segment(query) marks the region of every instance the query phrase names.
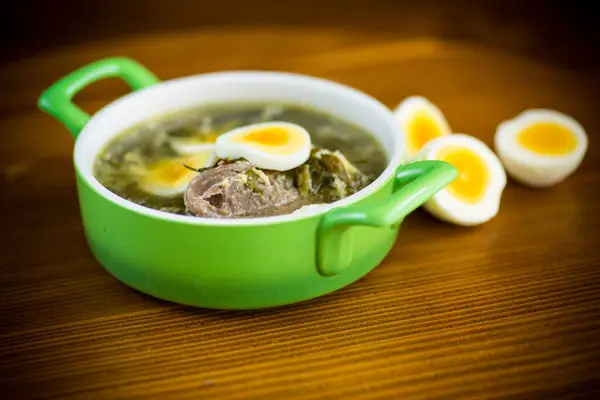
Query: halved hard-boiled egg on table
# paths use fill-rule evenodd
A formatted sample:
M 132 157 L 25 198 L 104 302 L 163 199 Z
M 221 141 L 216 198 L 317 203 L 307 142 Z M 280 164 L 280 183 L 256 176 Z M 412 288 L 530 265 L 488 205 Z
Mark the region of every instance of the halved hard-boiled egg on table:
M 138 184 L 141 189 L 149 193 L 163 197 L 172 197 L 183 194 L 191 181 L 197 175 L 197 169 L 208 167 L 213 165 L 215 161 L 214 154 L 214 144 L 212 148 L 192 155 L 165 159 L 156 162 L 148 166 L 140 172 L 140 176 Z
M 499 157 L 510 176 L 521 183 L 533 187 L 547 187 L 555 184 L 565 179 L 578 168 L 587 150 L 588 142 L 587 136 L 582 126 L 571 117 L 557 111 L 546 109 L 531 109 L 523 112 L 514 118 L 499 124 L 495 136 L 495 148 Z
M 421 96 L 411 96 L 402 101 L 393 111 L 403 133 L 406 141 L 406 161 L 413 161 L 419 151 L 431 140 L 441 136 L 450 135 L 452 131 L 444 115 L 437 106 L 426 98 Z
M 436 138 L 430 141 L 417 156 L 417 160 L 439 160 L 447 162 L 456 167 L 458 171 L 458 177 L 435 195 L 424 204 L 424 208 L 434 216 L 444 221 L 459 225 L 470 226 L 477 225 L 488 221 L 498 214 L 501 197 L 507 181 L 505 172 L 500 161 L 488 146 L 480 140 L 472 136 L 461 134 L 453 134 Z
M 244 158 L 258 168 L 280 171 L 286 171 L 298 167 L 309 159 L 311 148 L 311 139 L 309 133 L 301 126 L 286 122 L 268 122 L 244 126 L 225 133 L 216 140 L 216 155 L 222 159 L 228 158 L 233 159 Z

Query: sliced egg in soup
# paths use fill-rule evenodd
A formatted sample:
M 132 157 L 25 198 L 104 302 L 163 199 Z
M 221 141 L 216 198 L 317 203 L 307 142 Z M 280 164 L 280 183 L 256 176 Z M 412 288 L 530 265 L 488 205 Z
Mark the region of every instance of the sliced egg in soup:
M 438 107 L 427 99 L 421 96 L 411 96 L 402 101 L 394 110 L 394 114 L 404 135 L 406 142 L 406 159 L 411 162 L 420 150 L 431 140 L 438 137 L 448 135 L 453 133 L 445 117 Z
M 447 162 L 456 167 L 458 171 L 458 177 L 424 204 L 424 208 L 430 213 L 441 220 L 458 225 L 469 226 L 477 225 L 488 221 L 498 213 L 502 194 L 507 182 L 506 174 L 499 159 L 487 145 L 478 139 L 468 135 L 460 134 L 454 134 L 433 139 L 424 147 L 416 158 L 420 160 L 439 160 Z
M 172 148 L 178 153 L 182 155 L 190 155 L 200 153 L 205 151 L 214 149 L 214 144 L 218 136 L 217 134 L 208 134 L 208 135 L 188 137 L 179 137 L 171 138 L 169 142 Z
M 138 183 L 140 188 L 148 193 L 163 197 L 172 197 L 183 194 L 191 180 L 196 176 L 197 172 L 191 169 L 197 169 L 209 166 L 214 162 L 214 152 L 210 151 L 205 151 L 196 154 L 182 157 L 171 158 L 158 161 L 148 166 L 140 178 Z
M 267 122 L 250 125 L 235 129 L 220 136 L 216 142 L 216 153 L 219 158 L 228 158 L 233 159 L 244 158 L 259 168 L 280 171 L 290 170 L 299 166 L 308 160 L 311 148 L 311 139 L 309 133 L 299 125 L 285 122 Z
M 535 187 L 547 187 L 563 181 L 578 168 L 587 150 L 588 142 L 587 136 L 582 126 L 571 117 L 557 111 L 545 109 L 531 109 L 523 112 L 512 119 L 501 123 L 496 130 L 495 139 L 495 149 L 507 172 L 514 179 L 528 186 Z

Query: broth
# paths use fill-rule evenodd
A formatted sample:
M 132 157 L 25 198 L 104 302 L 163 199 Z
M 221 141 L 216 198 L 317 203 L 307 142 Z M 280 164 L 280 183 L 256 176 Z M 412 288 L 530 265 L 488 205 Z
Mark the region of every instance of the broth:
M 182 156 L 173 144 L 181 140 L 193 140 L 213 142 L 216 137 L 235 128 L 261 122 L 274 121 L 290 122 L 301 126 L 309 132 L 312 144 L 316 148 L 337 151 L 362 173 L 365 178 L 353 191 L 360 190 L 379 176 L 387 165 L 387 156 L 378 141 L 369 133 L 351 124 L 325 113 L 298 105 L 274 103 L 225 103 L 192 108 L 180 111 L 144 122 L 119 134 L 104 147 L 95 161 L 94 174 L 101 184 L 117 195 L 140 205 L 167 212 L 185 215 L 190 213 L 185 204 L 183 195 L 159 195 L 150 193 L 140 187 L 140 177 L 147 168 L 157 162 Z M 310 204 L 336 201 L 336 196 L 308 196 L 304 204 Z M 315 165 L 315 159 L 309 159 L 310 165 Z M 293 208 L 278 213 L 292 212 Z M 270 178 L 276 175 L 269 173 Z

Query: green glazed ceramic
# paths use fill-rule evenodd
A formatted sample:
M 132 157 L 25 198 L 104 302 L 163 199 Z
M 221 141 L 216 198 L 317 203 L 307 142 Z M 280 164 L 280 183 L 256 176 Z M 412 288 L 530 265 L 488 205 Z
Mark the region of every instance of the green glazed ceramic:
M 283 305 L 318 297 L 348 285 L 365 275 L 383 260 L 394 245 L 402 219 L 458 176 L 455 168 L 445 162 L 427 161 L 403 165 L 404 138 L 391 112 L 377 100 L 352 88 L 314 77 L 278 72 L 224 72 L 197 75 L 161 82 L 149 71 L 134 61 L 126 58 L 111 58 L 92 63 L 64 77 L 43 93 L 39 100 L 39 107 L 65 125 L 75 139 L 74 162 L 81 213 L 86 237 L 93 254 L 102 265 L 120 281 L 144 293 L 178 303 L 213 309 L 256 309 Z M 98 153 L 111 138 L 135 124 L 170 112 L 205 103 L 216 103 L 229 101 L 280 101 L 318 108 L 363 127 L 377 137 L 387 151 L 389 163 L 382 175 L 365 189 L 336 203 L 303 213 L 273 217 L 232 220 L 216 220 L 170 214 L 140 206 L 117 196 L 101 185 L 92 174 L 93 162 Z M 120 77 L 135 91 L 107 105 L 91 118 L 71 102 L 74 95 L 89 84 L 107 77 Z

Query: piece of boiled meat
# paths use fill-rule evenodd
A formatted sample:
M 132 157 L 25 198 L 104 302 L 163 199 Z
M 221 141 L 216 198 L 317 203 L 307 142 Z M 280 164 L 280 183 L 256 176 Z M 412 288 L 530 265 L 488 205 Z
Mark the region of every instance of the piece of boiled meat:
M 184 200 L 187 212 L 198 217 L 217 218 L 238 218 L 280 215 L 291 212 L 307 204 L 308 200 L 302 197 L 294 182 L 294 176 L 270 171 L 264 171 L 256 168 L 248 162 L 244 161 L 236 162 L 221 162 L 215 167 L 201 171 L 190 183 L 184 195 Z

